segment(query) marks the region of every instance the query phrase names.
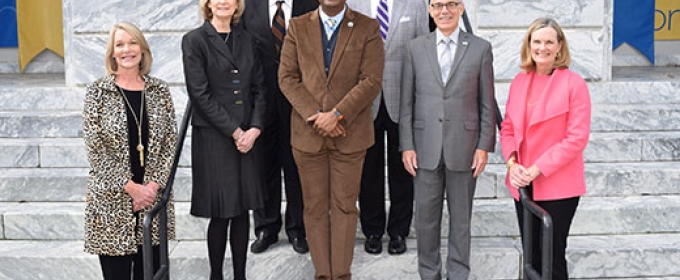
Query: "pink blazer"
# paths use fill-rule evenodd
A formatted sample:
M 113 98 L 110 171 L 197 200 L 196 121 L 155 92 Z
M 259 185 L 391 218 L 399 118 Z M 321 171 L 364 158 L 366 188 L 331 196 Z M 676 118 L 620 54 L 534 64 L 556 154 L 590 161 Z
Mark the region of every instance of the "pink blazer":
M 533 192 L 534 200 L 554 200 L 568 198 L 582 195 L 586 193 L 583 152 L 589 139 L 591 119 L 591 108 L 590 95 L 585 80 L 569 69 L 555 69 L 535 108 L 527 128 L 524 121 L 528 88 L 533 73 L 519 73 L 511 83 L 504 121 L 502 122 L 500 136 L 503 155 L 506 161 L 513 152 L 517 152 L 517 161 L 527 167 L 535 164 L 542 173 L 533 182 Z M 506 176 L 506 184 L 515 199 L 519 199 L 518 191 L 509 183 L 509 176 Z M 528 151 L 518 151 L 523 141 L 527 141 Z

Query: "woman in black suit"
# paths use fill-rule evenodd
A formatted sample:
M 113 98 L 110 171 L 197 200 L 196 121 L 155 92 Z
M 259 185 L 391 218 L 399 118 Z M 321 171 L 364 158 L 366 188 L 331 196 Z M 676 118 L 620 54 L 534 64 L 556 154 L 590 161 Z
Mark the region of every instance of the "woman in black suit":
M 232 254 L 234 279 L 245 279 L 245 269 L 249 227 L 248 211 L 263 207 L 263 200 L 259 160 L 255 143 L 261 132 L 265 108 L 263 74 L 253 38 L 237 24 L 245 8 L 245 0 L 199 0 L 200 9 L 205 22 L 201 27 L 189 32 L 183 37 L 182 46 L 185 80 L 189 97 L 195 109 L 192 118 L 192 169 L 193 181 L 191 214 L 200 217 L 211 218 L 208 229 L 207 239 L 212 279 L 223 279 L 222 269 L 228 230 Z

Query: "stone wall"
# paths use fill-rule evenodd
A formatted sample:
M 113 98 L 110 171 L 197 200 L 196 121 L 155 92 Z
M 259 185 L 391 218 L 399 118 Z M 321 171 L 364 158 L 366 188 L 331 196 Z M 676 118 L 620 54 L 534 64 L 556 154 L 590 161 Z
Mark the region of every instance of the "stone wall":
M 65 52 L 65 76 L 67 85 L 76 85 L 88 83 L 105 74 L 104 61 L 104 55 L 109 31 L 113 24 L 122 21 L 128 21 L 138 26 L 144 33 L 150 45 L 153 57 L 152 74 L 171 83 L 184 83 L 184 78 L 182 70 L 181 51 L 181 38 L 186 32 L 199 26 L 202 22 L 199 15 L 198 0 L 175 0 L 171 1 L 161 0 L 113 0 L 101 1 L 79 0 L 63 0 Z
M 184 83 L 182 69 L 180 41 L 183 34 L 201 24 L 198 8 L 198 0 L 176 0 L 172 1 L 152 0 L 118 0 L 100 1 L 78 0 L 64 0 L 65 73 L 67 85 L 80 85 L 88 83 L 104 74 L 104 52 L 109 29 L 115 23 L 123 20 L 132 22 L 143 30 L 151 47 L 154 58 L 152 74 L 174 84 Z M 494 66 L 497 79 L 501 81 L 511 80 L 519 70 L 519 50 L 526 28 L 535 18 L 548 16 L 555 18 L 564 28 L 568 38 L 573 59 L 572 69 L 591 80 L 609 80 L 611 76 L 611 38 L 612 4 L 611 0 L 571 0 L 563 1 L 541 0 L 530 1 L 522 0 L 464 0 L 475 33 L 490 41 L 494 49 Z

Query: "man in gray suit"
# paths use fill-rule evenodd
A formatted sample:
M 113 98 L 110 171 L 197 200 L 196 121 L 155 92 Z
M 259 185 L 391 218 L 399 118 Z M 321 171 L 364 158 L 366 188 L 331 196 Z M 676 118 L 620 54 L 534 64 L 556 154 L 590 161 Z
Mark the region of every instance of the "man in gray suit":
M 400 147 L 405 168 L 414 176 L 416 211 L 416 225 L 419 272 L 422 280 L 441 279 L 440 232 L 443 203 L 445 193 L 449 214 L 448 256 L 446 260 L 448 279 L 467 279 L 469 275 L 470 243 L 470 218 L 477 177 L 485 168 L 489 152 L 493 152 L 495 143 L 494 76 L 492 66 L 493 57 L 490 43 L 459 29 L 459 19 L 464 10 L 463 0 L 431 0 L 429 11 L 437 26 L 435 32 L 419 37 L 408 44 L 406 57 L 404 62 L 400 117 Z
M 366 238 L 364 246 L 365 251 L 372 254 L 382 253 L 382 236 L 386 231 L 389 236 L 388 254 L 403 254 L 407 249 L 405 239 L 409 234 L 413 211 L 413 182 L 403 166 L 399 149 L 399 105 L 402 68 L 407 42 L 417 37 L 428 33 L 428 24 L 427 3 L 423 0 L 348 0 L 347 4 L 353 9 L 377 19 L 381 25 L 381 35 L 384 42 L 386 59 L 382 82 L 382 91 L 373 101 L 372 108 L 375 136 L 375 144 L 367 150 L 361 181 L 361 187 L 359 199 L 361 228 Z M 387 137 L 387 164 L 389 191 L 389 218 L 387 218 L 385 206 L 385 137 Z

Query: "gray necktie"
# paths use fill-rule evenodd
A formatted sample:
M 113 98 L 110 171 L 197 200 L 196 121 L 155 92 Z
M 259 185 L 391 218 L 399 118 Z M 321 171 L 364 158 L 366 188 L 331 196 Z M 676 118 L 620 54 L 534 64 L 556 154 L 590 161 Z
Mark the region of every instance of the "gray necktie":
M 451 40 L 447 38 L 440 41 L 440 44 L 445 44 L 444 49 L 440 58 L 439 61 L 442 76 L 442 80 L 445 84 L 446 82 L 448 77 L 451 69 L 452 63 L 452 53 L 451 48 L 452 40 Z

